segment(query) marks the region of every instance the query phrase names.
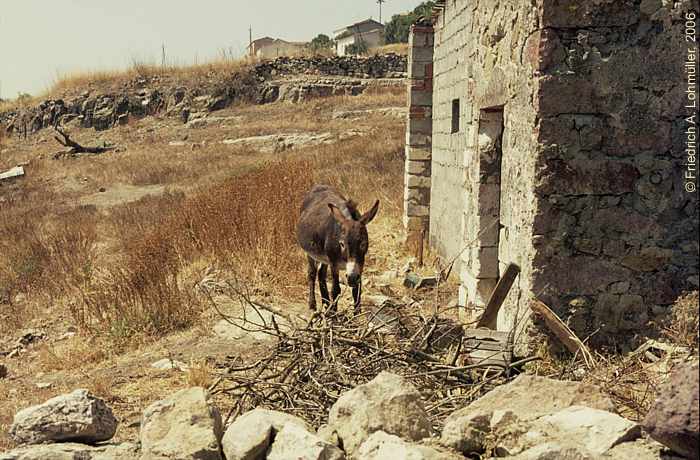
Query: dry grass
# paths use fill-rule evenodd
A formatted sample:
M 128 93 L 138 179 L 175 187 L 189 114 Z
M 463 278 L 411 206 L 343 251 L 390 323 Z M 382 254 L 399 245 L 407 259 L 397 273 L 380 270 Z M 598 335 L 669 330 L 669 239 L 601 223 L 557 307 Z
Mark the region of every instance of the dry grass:
M 671 308 L 672 314 L 666 326 L 659 328 L 666 336 L 660 348 L 656 348 L 653 341 L 647 343 L 651 345 L 648 351 L 644 348 L 623 354 L 595 352 L 595 366 L 587 369 L 580 358 L 564 358 L 554 352 L 546 340 L 540 340 L 542 344 L 536 354 L 542 359 L 529 365 L 533 373 L 559 379 L 583 381 L 593 384 L 607 394 L 615 404 L 619 413 L 629 419 L 639 421 L 645 417 L 658 395 L 660 386 L 666 381 L 675 366 L 688 360 L 698 359 L 698 291 L 680 297 Z
M 698 290 L 687 294 L 678 299 L 672 308 L 671 316 L 667 324 L 663 329 L 664 334 L 671 342 L 687 348 L 694 354 L 698 354 L 699 347 L 700 313 L 698 308 L 699 300 Z
M 252 150 L 210 145 L 197 152 L 185 148 L 173 155 L 173 148 L 137 147 L 124 153 L 76 161 L 32 164 L 32 176 L 0 204 L 0 292 L 5 305 L 0 335 L 30 323 L 38 303 L 51 302 L 57 308 L 65 303 L 74 321 L 87 333 L 104 336 L 119 347 L 134 341 L 134 336 L 156 337 L 195 325 L 204 307 L 195 287 L 205 268 L 212 266 L 237 273 L 271 293 L 285 295 L 287 285 L 303 285 L 303 257 L 295 242 L 294 229 L 302 196 L 315 182 L 331 183 L 365 205 L 377 197 L 382 201 L 382 213 L 397 213 L 400 206 L 403 130 L 394 128 L 388 134 L 378 131 L 335 144 L 302 148 L 285 155 L 261 155 Z M 265 119 L 268 125 L 251 122 L 244 135 L 266 128 L 266 132 L 305 131 L 318 125 L 335 107 L 352 108 L 375 104 L 399 105 L 401 96 L 385 95 L 362 98 L 326 100 L 295 106 L 240 108 L 240 113 L 251 120 Z M 109 188 L 118 188 L 117 180 L 132 184 L 186 184 L 185 190 L 145 197 L 125 205 L 110 206 L 107 212 L 93 206 L 56 205 L 72 195 L 67 189 L 52 196 L 44 181 L 37 178 L 44 174 L 56 175 L 63 187 L 75 178 L 85 177 Z M 401 120 L 382 119 L 385 128 L 402 126 Z M 342 120 L 323 127 L 341 134 Z M 19 294 L 29 300 L 15 303 Z M 70 202 L 85 201 L 75 195 Z M 114 134 L 129 137 L 130 131 Z
M 370 55 L 381 55 L 388 54 L 392 53 L 404 56 L 408 55 L 408 43 L 397 43 L 393 44 L 389 44 L 378 47 L 372 48 L 368 51 Z
M 171 79 L 178 80 L 196 81 L 205 78 L 227 76 L 244 68 L 253 61 L 242 59 L 221 58 L 203 63 L 197 63 L 180 65 L 166 64 L 165 66 L 152 63 L 135 61 L 129 68 L 120 70 L 105 70 L 76 72 L 59 75 L 55 82 L 49 90 L 49 94 L 58 94 L 77 89 L 83 90 L 95 86 L 99 87 L 132 80 L 138 78 L 149 78 L 166 76 Z
M 189 387 L 199 387 L 208 388 L 212 383 L 214 374 L 213 370 L 206 359 L 200 359 L 196 360 L 191 360 L 186 373 L 186 380 Z

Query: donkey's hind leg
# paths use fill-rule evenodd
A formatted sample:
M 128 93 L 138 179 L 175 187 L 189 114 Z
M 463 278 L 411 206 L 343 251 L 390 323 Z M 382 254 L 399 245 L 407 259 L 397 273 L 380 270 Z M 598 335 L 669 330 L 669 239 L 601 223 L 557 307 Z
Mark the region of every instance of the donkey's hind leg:
M 327 285 L 327 278 L 328 264 L 320 264 L 318 271 L 318 280 L 319 288 L 323 305 L 326 307 L 330 304 L 330 300 L 329 293 Z
M 316 310 L 315 288 L 315 284 L 317 275 L 317 264 L 315 260 L 311 257 L 307 255 L 308 266 L 307 277 L 309 292 L 309 296 L 308 305 L 311 310 Z

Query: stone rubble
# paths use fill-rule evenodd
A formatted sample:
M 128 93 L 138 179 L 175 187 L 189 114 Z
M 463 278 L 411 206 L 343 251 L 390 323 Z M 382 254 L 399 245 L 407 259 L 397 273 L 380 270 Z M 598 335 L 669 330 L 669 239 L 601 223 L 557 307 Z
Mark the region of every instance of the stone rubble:
M 277 411 L 257 408 L 238 416 L 223 433 L 219 411 L 211 403 L 206 390 L 194 387 L 182 390 L 149 406 L 143 413 L 139 444 L 126 443 L 91 446 L 86 443 L 110 439 L 116 428 L 116 420 L 98 435 L 100 430 L 73 423 L 60 425 L 61 437 L 53 436 L 57 431 L 54 421 L 74 412 L 56 401 L 87 398 L 83 390 L 55 398 L 42 405 L 20 411 L 16 420 L 27 418 L 22 413 L 44 414 L 44 419 L 35 421 L 32 430 L 23 430 L 25 442 L 74 441 L 25 446 L 0 454 L 0 460 L 164 460 L 168 459 L 235 460 L 295 459 L 322 460 L 454 460 L 462 458 L 533 460 L 563 459 L 586 460 L 680 460 L 659 443 L 644 436 L 639 425 L 615 414 L 611 401 L 598 389 L 590 385 L 522 375 L 510 383 L 496 388 L 471 404 L 449 415 L 441 434 L 434 435 L 418 391 L 403 377 L 383 371 L 371 381 L 342 394 L 330 410 L 328 423 L 315 432 L 303 419 Z M 101 402 L 104 414 L 112 411 Z

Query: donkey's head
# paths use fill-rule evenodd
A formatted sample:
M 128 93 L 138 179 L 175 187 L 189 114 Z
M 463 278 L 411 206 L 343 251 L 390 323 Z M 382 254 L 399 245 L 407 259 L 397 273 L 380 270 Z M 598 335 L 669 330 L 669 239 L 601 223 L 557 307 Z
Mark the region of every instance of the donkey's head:
M 377 200 L 372 208 L 364 214 L 360 215 L 355 213 L 360 218 L 348 218 L 333 204 L 328 204 L 331 212 L 334 218 L 340 225 L 341 229 L 338 242 L 341 253 L 347 262 L 346 267 L 347 281 L 349 286 L 354 287 L 358 285 L 360 281 L 368 248 L 368 236 L 366 225 L 373 220 L 378 211 L 379 201 Z

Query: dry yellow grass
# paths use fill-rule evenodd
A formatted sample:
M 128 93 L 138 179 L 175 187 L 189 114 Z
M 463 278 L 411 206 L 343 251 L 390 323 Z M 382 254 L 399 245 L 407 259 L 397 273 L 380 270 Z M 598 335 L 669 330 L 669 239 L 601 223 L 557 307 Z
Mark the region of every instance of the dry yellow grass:
M 408 55 L 408 43 L 396 43 L 394 44 L 389 44 L 378 47 L 372 48 L 368 51 L 370 55 L 380 55 L 392 53 L 404 56 Z
M 5 305 L 0 333 L 13 331 L 31 322 L 38 303 L 50 302 L 58 308 L 63 304 L 83 330 L 106 337 L 120 348 L 138 335 L 157 336 L 194 325 L 205 306 L 194 290 L 198 273 L 192 267 L 206 265 L 231 270 L 274 293 L 285 293 L 283 286 L 303 284 L 303 258 L 294 240 L 294 228 L 302 196 L 314 182 L 330 182 L 365 205 L 376 197 L 382 200 L 382 213 L 397 211 L 400 205 L 403 131 L 401 120 L 380 117 L 351 124 L 371 132 L 336 144 L 306 147 L 284 154 L 261 154 L 250 148 L 232 148 L 212 143 L 194 150 L 166 146 L 173 133 L 150 133 L 143 137 L 143 122 L 104 134 L 135 146 L 124 152 L 66 162 L 47 160 L 32 162 L 31 175 L 0 201 L 0 294 Z M 350 98 L 332 98 L 296 105 L 238 107 L 236 113 L 252 122 L 228 128 L 215 127 L 186 134 L 205 139 L 288 132 L 325 131 L 339 134 L 348 128 L 348 120 L 328 121 L 333 110 L 402 105 L 406 94 L 384 94 Z M 175 189 L 120 205 L 98 200 L 123 185 L 131 187 L 171 186 Z M 109 192 L 88 197 L 76 191 L 86 182 L 101 185 Z M 21 156 L 11 156 L 0 161 L 21 161 Z M 28 299 L 16 303 L 18 293 Z M 87 132 L 75 136 L 82 141 Z M 54 182 L 59 188 L 46 187 Z

